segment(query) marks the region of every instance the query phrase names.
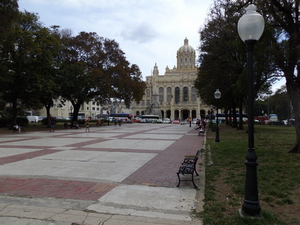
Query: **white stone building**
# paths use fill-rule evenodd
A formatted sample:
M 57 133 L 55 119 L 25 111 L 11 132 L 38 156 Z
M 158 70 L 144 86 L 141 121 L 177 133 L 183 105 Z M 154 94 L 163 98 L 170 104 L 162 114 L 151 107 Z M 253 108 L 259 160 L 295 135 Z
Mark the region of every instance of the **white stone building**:
M 175 66 L 171 69 L 167 66 L 164 75 L 159 75 L 158 65 L 155 64 L 152 75 L 146 77 L 146 83 L 147 87 L 143 99 L 139 104 L 133 102 L 132 114 L 137 116 L 151 113 L 151 108 L 154 102 L 154 98 L 158 98 L 159 105 L 161 109 L 161 114 L 162 118 L 169 118 L 173 120 L 177 119 L 184 120 L 188 118 L 199 118 L 204 117 L 209 114 L 210 107 L 203 103 L 194 86 L 194 82 L 197 77 L 196 56 L 195 49 L 188 44 L 188 39 L 184 38 L 184 45 L 179 48 L 177 52 L 177 67 Z

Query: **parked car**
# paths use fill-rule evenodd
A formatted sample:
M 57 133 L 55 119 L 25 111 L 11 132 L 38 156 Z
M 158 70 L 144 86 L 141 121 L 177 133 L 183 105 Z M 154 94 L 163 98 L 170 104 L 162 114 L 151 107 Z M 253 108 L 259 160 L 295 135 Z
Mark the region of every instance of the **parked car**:
M 157 119 L 157 121 L 155 122 L 159 123 L 163 123 L 163 120 L 161 119 Z
M 37 120 L 41 121 L 47 117 L 43 116 L 39 116 L 39 119 Z
M 180 124 L 180 121 L 179 120 L 175 120 L 174 119 L 173 124 Z
M 70 118 L 65 118 L 61 116 L 58 116 L 54 118 L 57 120 L 70 120 Z
M 171 121 L 169 118 L 165 118 L 163 121 L 164 124 L 168 124 L 172 122 Z

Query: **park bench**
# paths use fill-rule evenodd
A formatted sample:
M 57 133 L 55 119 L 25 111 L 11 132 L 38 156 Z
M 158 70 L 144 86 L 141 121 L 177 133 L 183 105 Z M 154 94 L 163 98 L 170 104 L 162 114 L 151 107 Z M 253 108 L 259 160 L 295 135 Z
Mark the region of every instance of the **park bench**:
M 12 127 L 13 133 L 19 132 L 19 129 L 20 129 L 20 133 L 25 133 L 25 128 L 21 127 L 19 127 L 21 128 L 17 129 L 13 127 L 13 129 Z
M 185 157 L 185 158 L 177 173 L 177 174 L 179 181 L 177 187 L 179 187 L 181 182 L 182 181 L 192 181 L 193 184 L 196 189 L 197 187 L 194 181 L 194 174 L 195 172 L 196 176 L 200 176 L 199 175 L 196 170 L 196 167 L 198 159 L 200 155 L 200 150 L 198 150 L 195 156 L 196 157 Z M 189 174 L 191 175 L 191 179 L 189 180 L 182 180 L 180 174 L 181 175 L 187 175 L 185 174 Z
M 199 129 L 198 134 L 199 136 L 203 135 L 204 137 L 206 129 L 205 128 L 202 130 Z

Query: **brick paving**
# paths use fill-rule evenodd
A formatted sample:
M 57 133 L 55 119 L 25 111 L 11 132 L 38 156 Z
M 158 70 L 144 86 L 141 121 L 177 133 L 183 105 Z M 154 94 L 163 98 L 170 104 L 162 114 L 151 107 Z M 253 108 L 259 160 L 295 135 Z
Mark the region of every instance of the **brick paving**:
M 195 137 L 195 135 L 184 135 L 173 144 L 159 154 L 155 157 L 134 173 L 124 180 L 123 182 L 127 184 L 137 184 L 153 186 L 172 187 L 177 186 L 178 180 L 176 173 L 184 157 L 190 155 L 195 155 L 196 151 L 201 149 L 203 140 L 203 136 Z M 182 182 L 181 186 L 182 185 L 193 186 L 191 182 Z M 190 133 L 194 133 L 192 130 Z
M 184 135 L 163 151 L 157 151 L 125 149 L 101 149 L 101 151 L 121 152 L 122 151 L 129 152 L 156 153 L 157 155 L 122 181 L 119 183 L 108 183 L 55 179 L 36 178 L 16 177 L 0 177 L 0 193 L 7 195 L 24 196 L 50 197 L 67 199 L 88 200 L 93 200 L 95 201 L 119 184 L 128 184 L 143 185 L 165 187 L 174 187 L 177 183 L 177 177 L 176 173 L 183 159 L 187 155 L 193 155 L 202 147 L 203 136 L 199 136 L 192 130 L 186 135 Z M 3 165 L 49 154 L 60 152 L 61 150 L 53 150 L 45 148 L 46 149 L 10 156 L 0 158 L 0 164 Z M 82 150 L 93 151 L 99 151 L 98 149 L 87 149 L 81 146 L 102 141 L 104 140 L 99 140 L 97 141 L 87 141 L 72 145 L 73 147 L 77 147 Z M 182 182 L 181 186 L 192 186 L 191 182 Z M 126 134 L 122 133 L 117 137 L 126 138 Z M 6 140 L 6 146 L 0 146 L 9 148 L 8 142 Z
M 9 178 L 1 177 L 0 180 L 1 185 L 0 188 L 0 193 L 4 193 L 8 195 L 25 196 L 48 197 L 62 198 L 66 199 L 89 200 L 96 200 L 98 199 L 117 185 L 117 184 L 100 183 L 80 181 L 59 180 L 49 179 L 22 178 Z
M 27 159 L 29 159 L 40 156 L 51 154 L 61 151 L 62 150 L 40 150 L 38 151 L 37 151 L 26 153 L 10 156 L 0 158 L 0 165 L 4 165 L 5 164 L 19 161 Z

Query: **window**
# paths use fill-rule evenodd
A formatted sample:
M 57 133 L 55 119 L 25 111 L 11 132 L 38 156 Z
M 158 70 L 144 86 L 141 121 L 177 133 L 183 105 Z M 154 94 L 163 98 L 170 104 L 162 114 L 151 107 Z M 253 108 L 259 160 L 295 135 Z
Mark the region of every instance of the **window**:
M 181 88 L 177 87 L 175 89 L 175 103 L 180 103 L 180 89 Z
M 192 94 L 191 98 L 192 96 L 192 102 L 195 103 L 196 101 L 196 93 L 197 95 L 196 88 L 194 87 L 192 87 L 191 93 L 192 91 L 191 95 Z
M 183 90 L 183 100 L 184 102 L 188 102 L 188 87 L 184 87 Z
M 173 88 L 169 87 L 167 89 L 167 102 L 170 103 L 172 99 L 173 95 L 172 97 L 172 89 Z
M 162 104 L 164 100 L 164 89 L 165 88 L 161 87 L 159 89 L 159 100 L 160 104 Z

